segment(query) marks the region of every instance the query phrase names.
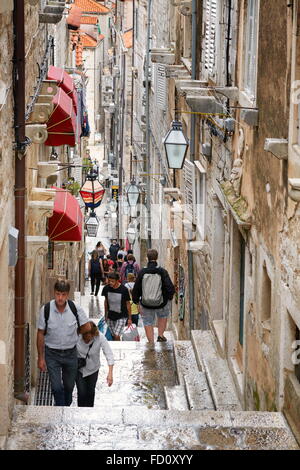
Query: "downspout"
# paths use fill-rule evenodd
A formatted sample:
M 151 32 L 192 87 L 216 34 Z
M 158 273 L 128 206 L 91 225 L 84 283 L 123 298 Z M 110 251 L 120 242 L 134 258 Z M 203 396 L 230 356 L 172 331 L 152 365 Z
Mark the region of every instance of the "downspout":
M 189 301 L 190 323 L 190 331 L 194 329 L 195 308 L 194 295 L 195 297 L 194 284 L 194 271 L 193 254 L 191 250 L 188 250 L 188 256 L 189 290 Z M 196 81 L 196 69 L 197 47 L 197 0 L 192 0 L 192 66 L 191 79 Z M 190 161 L 193 162 L 195 161 L 195 137 L 196 119 L 196 115 L 192 113 L 191 118 L 191 128 L 190 151 Z
M 131 86 L 131 134 L 130 143 L 131 147 L 130 156 L 130 181 L 132 180 L 133 166 L 133 124 L 134 102 L 134 74 L 133 72 L 135 64 L 135 38 L 136 32 L 135 27 L 136 29 L 135 18 L 135 0 L 133 0 L 133 19 L 132 23 L 133 31 L 132 52 L 132 65 Z
M 150 51 L 151 31 L 151 26 L 152 0 L 148 0 L 148 7 L 147 30 L 147 35 L 146 58 L 146 74 L 145 78 L 146 90 L 146 105 L 145 109 L 146 115 L 146 176 L 147 185 L 146 183 L 146 190 L 147 198 L 146 202 L 147 212 L 147 218 L 148 222 L 147 227 L 148 231 L 147 234 L 147 248 L 150 249 L 152 244 L 151 239 L 151 194 L 150 173 L 151 169 L 150 158 L 150 107 L 149 84 L 150 86 L 149 77 Z
M 121 104 L 121 118 L 120 141 L 120 155 L 119 178 L 119 196 L 122 196 L 123 192 L 123 177 L 124 171 L 123 167 L 124 155 L 123 156 L 124 148 L 124 126 L 125 122 L 124 118 L 125 100 L 125 96 L 126 74 L 126 55 L 125 51 L 122 51 L 122 57 L 121 66 L 123 70 L 122 81 L 122 87 L 120 104 Z M 123 228 L 122 224 L 124 219 L 119 215 L 118 234 L 118 238 L 123 235 Z M 118 205 L 118 210 L 120 210 L 120 205 Z
M 25 125 L 25 23 L 24 0 L 14 0 L 13 24 L 14 28 L 14 48 L 13 71 L 14 107 L 15 147 L 15 226 L 19 230 L 18 245 L 18 260 L 15 269 L 15 347 L 14 370 L 14 394 L 17 399 L 26 402 L 28 398 L 25 392 L 25 278 L 25 199 L 26 191 L 25 186 L 26 182 L 25 177 L 25 157 L 26 148 Z

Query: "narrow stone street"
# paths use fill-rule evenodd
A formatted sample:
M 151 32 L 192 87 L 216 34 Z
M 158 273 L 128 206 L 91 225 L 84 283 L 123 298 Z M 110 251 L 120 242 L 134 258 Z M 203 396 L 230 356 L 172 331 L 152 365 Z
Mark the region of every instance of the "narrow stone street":
M 166 332 L 168 343 L 156 343 L 153 348 L 147 345 L 142 326 L 139 327 L 141 342 L 111 342 L 115 358 L 114 383 L 109 389 L 106 384 L 107 365 L 104 356 L 97 384 L 94 408 L 77 408 L 75 388 L 72 407 L 36 406 L 15 406 L 13 421 L 7 443 L 7 450 L 164 450 L 174 450 L 269 449 L 299 449 L 282 413 L 243 412 L 236 396 L 225 367 L 213 348 L 208 332 L 193 332 L 193 341 L 175 341 L 171 332 Z M 86 295 L 81 298 L 81 303 L 96 322 L 103 312 L 103 298 L 91 297 L 87 288 Z

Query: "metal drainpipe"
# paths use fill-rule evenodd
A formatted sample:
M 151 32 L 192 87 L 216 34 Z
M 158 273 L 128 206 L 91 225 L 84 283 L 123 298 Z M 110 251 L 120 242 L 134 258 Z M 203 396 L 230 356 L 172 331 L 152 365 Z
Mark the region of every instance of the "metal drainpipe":
M 195 306 L 194 297 L 195 293 L 194 288 L 194 277 L 193 273 L 194 269 L 193 256 L 192 252 L 188 249 L 188 262 L 189 284 L 189 300 L 190 322 L 190 330 L 194 329 Z M 191 76 L 192 80 L 196 80 L 196 64 L 197 42 L 197 0 L 192 0 L 192 71 Z M 191 117 L 191 128 L 190 151 L 190 159 L 193 163 L 195 159 L 195 135 L 196 119 L 196 115 L 192 114 Z
M 133 27 L 133 32 L 132 53 L 132 66 L 131 87 L 131 95 L 132 93 L 131 100 L 131 137 L 130 141 L 131 145 L 130 160 L 130 181 L 132 180 L 133 170 L 133 124 L 134 102 L 134 76 L 133 69 L 135 65 L 135 38 L 136 32 L 135 27 L 136 29 L 135 18 L 136 14 L 135 13 L 135 0 L 133 0 L 133 17 L 132 21 Z
M 147 155 L 146 157 L 146 161 L 147 199 L 147 215 L 148 223 L 147 244 L 147 248 L 150 249 L 151 247 L 151 198 L 150 191 L 151 193 L 150 174 L 151 169 L 150 158 L 150 113 L 149 80 L 150 49 L 151 19 L 151 14 L 152 0 L 148 0 L 148 4 L 147 35 L 146 58 L 146 74 L 145 78 L 146 88 L 146 105 L 145 109 L 146 113 L 146 151 Z
M 123 154 L 124 150 L 124 125 L 125 121 L 124 119 L 125 99 L 125 95 L 126 73 L 126 58 L 124 50 L 122 53 L 122 60 L 120 65 L 120 69 L 124 70 L 123 71 L 122 82 L 121 88 L 122 86 L 120 105 L 121 120 L 120 139 L 120 155 L 119 178 L 119 196 L 122 196 L 123 190 L 123 175 L 124 171 L 123 166 L 123 162 L 124 158 Z M 123 220 L 119 213 L 118 221 L 119 219 L 118 228 L 118 238 L 123 235 Z M 118 210 L 120 210 L 120 206 L 118 204 Z
M 15 226 L 19 230 L 18 245 L 18 260 L 15 269 L 15 348 L 14 371 L 14 394 L 17 399 L 27 402 L 27 397 L 24 390 L 25 382 L 24 372 L 25 366 L 25 260 L 25 195 L 26 191 L 25 186 L 26 182 L 25 177 L 25 160 L 24 156 L 26 150 L 25 139 L 25 54 L 25 23 L 24 0 L 14 0 L 14 10 L 13 14 L 14 36 L 13 82 L 14 92 L 14 107 L 15 149 Z

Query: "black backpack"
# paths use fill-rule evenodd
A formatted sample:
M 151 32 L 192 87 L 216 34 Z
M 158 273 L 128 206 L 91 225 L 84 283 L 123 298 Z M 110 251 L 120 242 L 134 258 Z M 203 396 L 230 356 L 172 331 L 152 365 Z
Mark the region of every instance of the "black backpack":
M 44 335 L 46 335 L 47 331 L 49 317 L 50 311 L 50 302 L 49 302 L 45 304 L 44 309 L 45 327 L 44 331 Z M 79 329 L 80 327 L 80 325 L 78 316 L 77 309 L 73 301 L 69 300 L 68 299 L 68 304 L 76 319 L 78 326 Z
M 127 264 L 125 268 L 125 278 L 127 279 L 128 274 L 131 273 L 135 275 L 135 270 L 134 263 L 131 263 L 127 262 Z

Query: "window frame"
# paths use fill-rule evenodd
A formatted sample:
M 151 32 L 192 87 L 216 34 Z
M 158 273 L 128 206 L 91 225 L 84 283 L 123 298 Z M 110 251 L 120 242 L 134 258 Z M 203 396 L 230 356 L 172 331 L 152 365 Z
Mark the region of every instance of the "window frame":
M 258 52 L 259 40 L 258 42 L 259 30 L 259 22 L 260 0 L 247 0 L 247 5 L 245 10 L 244 35 L 244 53 L 243 76 L 243 89 L 249 99 L 254 103 L 256 99 L 257 87 L 257 74 Z M 249 18 L 251 19 L 253 32 L 251 32 L 251 22 L 249 25 Z

